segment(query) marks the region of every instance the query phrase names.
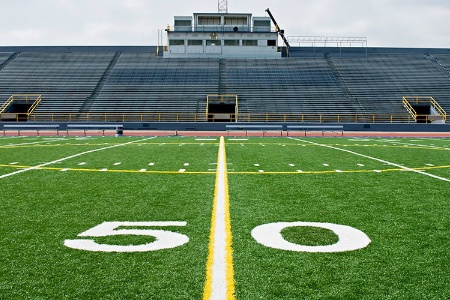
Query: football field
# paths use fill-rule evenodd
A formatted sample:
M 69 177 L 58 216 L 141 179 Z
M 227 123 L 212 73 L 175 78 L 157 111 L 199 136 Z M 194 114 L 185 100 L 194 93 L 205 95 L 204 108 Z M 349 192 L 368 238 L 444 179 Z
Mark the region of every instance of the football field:
M 450 299 L 450 139 L 376 138 L 312 138 L 118 137 L 1 137 L 0 142 L 0 235 L 0 299 Z

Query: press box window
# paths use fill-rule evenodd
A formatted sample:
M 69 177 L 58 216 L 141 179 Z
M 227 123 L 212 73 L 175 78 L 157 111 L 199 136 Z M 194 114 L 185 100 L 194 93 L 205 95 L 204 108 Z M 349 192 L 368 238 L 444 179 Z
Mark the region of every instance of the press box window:
M 184 46 L 184 40 L 169 40 L 169 45 L 172 46 Z
M 276 40 L 268 40 L 267 42 L 267 46 L 276 46 L 277 42 Z
M 258 41 L 256 40 L 243 40 L 242 43 L 243 41 L 243 46 L 258 46 Z
M 207 46 L 221 46 L 221 40 L 207 40 L 206 43 Z
M 203 46 L 203 41 L 201 40 L 188 40 L 188 45 L 191 46 Z
M 239 40 L 224 40 L 224 46 L 238 46 L 240 45 Z
M 257 27 L 270 27 L 271 25 L 270 21 L 260 20 L 255 20 L 254 22 L 254 26 Z
M 191 20 L 175 20 L 175 24 L 173 25 L 177 26 L 181 26 L 188 27 L 192 26 L 192 24 Z

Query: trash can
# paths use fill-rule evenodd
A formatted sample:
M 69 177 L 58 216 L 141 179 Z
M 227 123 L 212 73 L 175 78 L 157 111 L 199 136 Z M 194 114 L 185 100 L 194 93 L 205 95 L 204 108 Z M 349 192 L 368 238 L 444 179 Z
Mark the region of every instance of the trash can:
M 116 127 L 116 137 L 119 137 L 123 135 L 123 127 Z

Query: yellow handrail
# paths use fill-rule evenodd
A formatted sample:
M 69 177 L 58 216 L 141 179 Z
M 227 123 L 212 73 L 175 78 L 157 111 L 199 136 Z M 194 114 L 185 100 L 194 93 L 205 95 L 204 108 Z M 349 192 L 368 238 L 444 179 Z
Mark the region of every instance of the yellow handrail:
M 429 103 L 438 113 L 443 119 L 446 123 L 447 115 L 445 111 L 433 97 L 423 96 L 403 96 L 402 101 L 404 106 L 414 119 L 417 120 L 418 115 L 414 108 L 412 107 L 411 102 L 416 103 L 414 104 L 425 103 Z M 427 115 L 426 116 L 427 121 L 429 117 L 428 115 Z
M 417 112 L 415 110 L 406 98 L 407 97 L 403 97 L 402 101 L 404 106 L 409 113 L 414 119 L 415 121 L 417 118 Z
M 40 94 L 32 105 L 28 110 L 27 113 L 28 115 L 32 113 L 34 110 L 40 103 L 42 99 L 42 98 Z
M 209 121 L 204 113 L 200 113 L 152 112 L 100 112 L 80 113 L 68 112 L 64 113 L 42 112 L 32 112 L 29 117 L 29 121 L 56 122 L 150 122 L 158 123 L 167 122 L 187 122 L 204 123 L 210 121 L 214 121 L 214 115 Z M 234 114 L 232 117 L 240 122 L 261 122 L 268 123 L 272 122 L 289 123 L 306 123 L 310 122 L 319 123 L 408 123 L 415 122 L 409 114 L 345 114 L 291 114 L 269 113 L 244 113 L 240 112 L 236 119 Z
M 10 96 L 10 98 L 1 106 L 0 107 L 0 113 L 3 113 L 6 109 L 7 108 L 8 108 L 13 101 L 14 100 L 14 96 Z

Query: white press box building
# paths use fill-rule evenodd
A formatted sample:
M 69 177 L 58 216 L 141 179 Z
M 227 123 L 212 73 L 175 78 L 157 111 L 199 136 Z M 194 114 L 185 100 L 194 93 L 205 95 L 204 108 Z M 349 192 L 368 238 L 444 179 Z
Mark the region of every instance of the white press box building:
M 208 58 L 214 57 L 221 58 L 282 58 L 281 49 L 278 48 L 278 32 L 271 30 L 271 21 L 270 17 L 252 17 L 252 14 L 246 13 L 194 13 L 193 17 L 191 16 L 175 16 L 173 29 L 169 27 L 166 30 L 167 34 L 168 44 L 164 52 L 163 56 L 167 58 L 183 58 L 190 57 L 199 58 L 203 57 Z

